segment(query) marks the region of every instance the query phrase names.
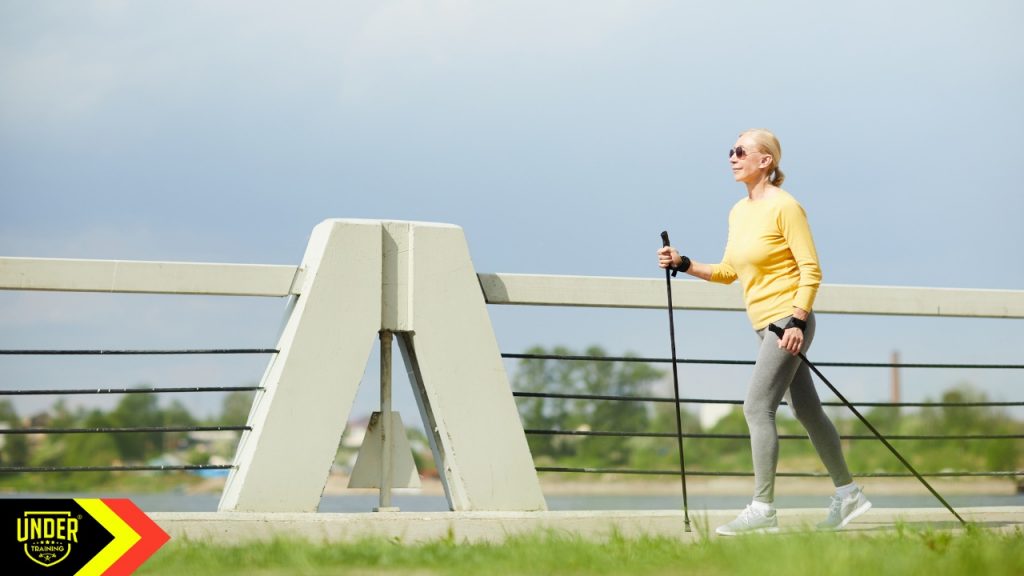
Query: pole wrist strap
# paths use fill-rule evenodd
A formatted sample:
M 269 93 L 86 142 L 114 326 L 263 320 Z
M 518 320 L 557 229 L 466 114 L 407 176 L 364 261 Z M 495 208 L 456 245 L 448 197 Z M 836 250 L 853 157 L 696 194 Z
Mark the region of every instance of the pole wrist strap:
M 673 267 L 673 271 L 683 272 L 687 272 L 691 265 L 691 259 L 686 256 L 680 255 L 681 259 L 681 263 L 679 266 Z
M 793 316 L 789 321 L 785 327 L 785 329 L 794 328 L 798 328 L 801 332 L 805 331 L 807 324 L 806 320 L 801 320 Z

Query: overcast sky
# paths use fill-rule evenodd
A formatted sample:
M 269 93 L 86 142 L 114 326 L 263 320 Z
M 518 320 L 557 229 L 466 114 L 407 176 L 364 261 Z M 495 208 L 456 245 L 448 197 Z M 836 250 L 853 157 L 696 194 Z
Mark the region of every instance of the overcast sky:
M 328 217 L 440 221 L 464 227 L 477 271 L 659 277 L 654 255 L 663 228 L 689 256 L 712 263 L 722 257 L 728 208 L 746 192 L 730 178 L 726 152 L 742 129 L 768 126 L 782 139 L 786 188 L 805 205 L 828 283 L 1014 289 L 1024 288 L 1022 158 L 1024 71 L 1024 4 L 1012 1 L 694 2 L 588 0 L 576 2 L 290 2 L 0 2 L 0 256 L 298 264 L 312 227 Z M 284 303 L 220 298 L 0 293 L 0 348 L 274 346 Z M 1020 363 L 1024 343 L 1020 321 L 822 316 L 811 358 L 883 362 L 897 349 L 908 362 Z M 0 386 L 239 385 L 258 381 L 267 358 L 35 359 L 0 357 Z M 602 345 L 614 354 L 668 355 L 667 324 L 663 312 L 491 308 L 501 350 L 516 353 L 533 344 Z M 743 313 L 678 313 L 680 356 L 752 359 L 755 343 Z M 919 400 L 967 379 L 1002 401 L 1024 398 L 1020 371 L 907 371 L 905 397 Z M 684 396 L 741 397 L 748 371 L 685 367 Z M 858 400 L 887 399 L 888 371 L 836 370 L 833 380 Z M 215 411 L 217 399 L 188 398 L 198 410 Z M 376 391 L 360 395 L 357 412 L 372 410 Z M 50 404 L 51 397 L 19 401 L 26 411 Z M 406 394 L 397 405 L 416 419 Z

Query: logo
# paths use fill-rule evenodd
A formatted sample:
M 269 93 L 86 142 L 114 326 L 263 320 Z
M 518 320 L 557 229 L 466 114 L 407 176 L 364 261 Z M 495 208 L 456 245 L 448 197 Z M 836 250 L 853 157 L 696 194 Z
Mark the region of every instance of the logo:
M 0 570 L 5 574 L 59 576 L 128 576 L 170 539 L 168 535 L 128 499 L 20 499 L 0 498 Z
M 72 544 L 77 541 L 78 519 L 71 516 L 71 512 L 34 512 L 26 511 L 23 518 L 17 519 L 17 536 L 18 542 L 24 543 L 24 552 L 33 561 L 48 568 L 57 564 L 66 559 L 71 552 Z

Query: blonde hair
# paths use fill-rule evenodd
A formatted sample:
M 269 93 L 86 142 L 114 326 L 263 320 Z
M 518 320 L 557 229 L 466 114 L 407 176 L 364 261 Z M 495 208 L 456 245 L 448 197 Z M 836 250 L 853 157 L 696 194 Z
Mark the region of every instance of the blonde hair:
M 775 186 L 781 186 L 785 179 L 785 175 L 779 166 L 782 155 L 781 146 L 776 136 L 769 130 L 761 128 L 747 130 L 741 133 L 739 137 L 749 136 L 755 143 L 760 150 L 772 157 L 772 163 L 769 169 L 770 183 Z

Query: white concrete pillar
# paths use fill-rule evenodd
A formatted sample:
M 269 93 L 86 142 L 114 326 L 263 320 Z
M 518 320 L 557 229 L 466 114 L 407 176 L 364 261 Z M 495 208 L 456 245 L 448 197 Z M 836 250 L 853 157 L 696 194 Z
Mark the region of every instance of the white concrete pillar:
M 277 345 L 280 350 L 267 369 L 248 421 L 252 429 L 243 435 L 219 507 L 220 511 L 293 512 L 316 511 L 380 325 L 382 243 L 380 223 L 330 220 L 319 224 L 313 231 L 303 262 L 306 278 Z
M 461 227 L 418 224 L 408 224 L 406 244 L 411 255 L 408 292 L 410 331 L 402 333 L 399 342 L 440 473 L 452 510 L 545 510 L 546 506 L 481 290 Z
M 316 510 L 375 337 L 381 329 L 396 333 L 452 509 L 461 511 L 544 510 L 546 506 L 489 318 L 484 297 L 461 228 L 452 225 L 402 222 L 330 220 L 316 226 L 303 261 L 304 283 L 278 345 L 280 352 L 268 368 L 248 422 L 254 429 L 243 436 L 220 506 L 221 511 L 303 512 Z

